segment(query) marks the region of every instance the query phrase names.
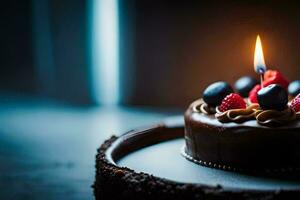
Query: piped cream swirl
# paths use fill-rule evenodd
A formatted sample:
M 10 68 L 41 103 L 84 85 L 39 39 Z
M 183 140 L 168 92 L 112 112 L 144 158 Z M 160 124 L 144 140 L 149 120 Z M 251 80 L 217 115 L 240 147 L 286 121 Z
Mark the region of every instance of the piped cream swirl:
M 260 110 L 255 113 L 255 117 L 258 123 L 262 125 L 271 127 L 275 126 L 279 126 L 283 125 L 300 118 L 300 112 L 297 113 L 292 110 L 291 108 L 287 107 L 286 109 L 282 111 L 270 110 Z
M 201 98 L 200 100 L 196 101 L 192 107 L 193 112 L 197 112 L 202 113 L 208 115 L 214 115 L 220 122 L 225 123 L 233 122 L 238 123 L 242 123 L 246 121 L 252 120 L 256 120 L 258 124 L 269 127 L 281 126 L 300 118 L 300 112 L 295 112 L 289 107 L 282 111 L 270 110 L 262 110 L 258 104 L 252 104 L 248 105 L 246 109 L 232 109 L 224 112 L 220 112 L 217 108 L 208 106 Z
M 296 113 L 292 109 L 288 107 L 284 110 L 283 111 L 269 110 L 262 110 L 259 106 L 258 104 L 252 104 L 245 109 L 235 109 L 229 110 L 225 112 L 220 112 L 217 108 L 217 112 L 215 115 L 218 120 L 223 123 L 227 123 L 232 122 L 241 123 L 249 120 L 254 119 L 256 120 L 258 124 L 269 127 L 272 127 L 281 126 L 300 118 L 300 112 Z
M 216 111 L 215 107 L 211 107 L 206 104 L 203 100 L 199 100 L 193 107 L 193 111 L 195 112 L 199 112 L 207 115 L 215 114 L 216 112 Z
M 217 108 L 217 112 L 215 115 L 218 120 L 223 123 L 233 122 L 240 123 L 253 119 L 255 119 L 256 113 L 257 111 L 258 113 L 259 105 L 257 104 L 252 104 L 245 109 L 232 109 L 224 112 L 220 112 Z

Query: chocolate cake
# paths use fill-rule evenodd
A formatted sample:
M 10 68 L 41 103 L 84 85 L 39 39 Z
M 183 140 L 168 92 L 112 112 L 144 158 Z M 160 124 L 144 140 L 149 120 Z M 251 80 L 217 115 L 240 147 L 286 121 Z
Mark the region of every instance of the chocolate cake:
M 278 71 L 274 71 L 268 70 L 265 75 L 265 79 L 262 85 L 256 85 L 251 89 L 245 83 L 243 87 L 235 87 L 235 92 L 228 83 L 222 82 L 217 82 L 207 87 L 203 94 L 203 98 L 197 100 L 190 105 L 185 114 L 185 136 L 186 144 L 182 154 L 189 160 L 205 166 L 229 170 L 256 172 L 289 171 L 300 170 L 300 95 L 294 97 L 288 94 L 287 90 L 289 83 Z M 293 91 L 293 95 L 299 94 Z
M 296 120 L 281 126 L 267 126 L 259 124 L 255 118 L 244 122 L 239 122 L 245 115 L 234 113 L 232 114 L 232 121 L 227 123 L 219 121 L 215 114 L 206 114 L 201 112 L 201 108 L 204 104 L 203 100 L 198 100 L 190 105 L 185 115 L 185 139 L 186 141 L 185 156 L 194 162 L 208 166 L 229 170 L 245 170 L 249 169 L 254 170 L 292 170 L 300 167 L 300 121 Z

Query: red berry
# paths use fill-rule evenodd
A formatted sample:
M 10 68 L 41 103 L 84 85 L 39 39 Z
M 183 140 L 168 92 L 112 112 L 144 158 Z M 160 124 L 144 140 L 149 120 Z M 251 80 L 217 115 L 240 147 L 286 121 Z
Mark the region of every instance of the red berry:
M 265 72 L 264 77 L 263 86 L 265 87 L 271 84 L 278 84 L 282 86 L 283 88 L 287 89 L 289 84 L 289 81 L 286 79 L 284 77 L 279 71 L 273 70 L 269 70 Z
M 290 108 L 292 109 L 296 112 L 299 112 L 300 110 L 300 94 L 299 94 L 291 101 Z
M 258 103 L 257 96 L 258 91 L 261 89 L 261 85 L 257 84 L 249 93 L 249 99 L 251 103 Z
M 235 93 L 230 93 L 232 94 L 227 95 L 223 100 L 220 106 L 219 105 L 219 110 L 222 112 L 224 112 L 231 109 L 244 109 L 246 108 L 246 104 L 243 98 L 239 95 Z

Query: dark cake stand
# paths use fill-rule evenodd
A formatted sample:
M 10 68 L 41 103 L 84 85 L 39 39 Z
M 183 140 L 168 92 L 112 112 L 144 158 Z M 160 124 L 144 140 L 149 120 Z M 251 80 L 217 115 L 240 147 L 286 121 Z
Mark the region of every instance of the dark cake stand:
M 187 160 L 179 154 L 184 144 L 184 131 L 182 118 L 175 117 L 167 120 L 163 123 L 141 130 L 133 130 L 124 134 L 118 138 L 114 136 L 103 143 L 99 149 L 96 158 L 96 179 L 94 185 L 94 192 L 96 199 L 112 199 L 116 200 L 121 199 L 193 199 L 291 199 L 300 199 L 300 179 L 276 178 L 268 176 L 258 176 L 250 175 L 210 168 L 198 165 Z

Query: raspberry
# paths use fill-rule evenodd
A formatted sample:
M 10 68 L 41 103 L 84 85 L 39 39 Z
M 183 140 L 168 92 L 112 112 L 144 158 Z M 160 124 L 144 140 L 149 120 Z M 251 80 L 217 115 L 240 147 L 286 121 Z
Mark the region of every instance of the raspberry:
M 219 110 L 222 112 L 224 112 L 231 109 L 242 109 L 246 108 L 246 104 L 243 98 L 239 95 L 235 93 L 230 93 L 232 94 L 227 95 L 223 100 L 220 106 L 219 105 Z
M 292 109 L 296 112 L 299 112 L 300 110 L 300 94 L 299 94 L 291 101 L 290 108 Z
M 287 89 L 289 84 L 289 81 L 286 79 L 284 77 L 279 71 L 273 70 L 269 70 L 265 72 L 264 77 L 263 86 L 265 87 L 271 84 L 278 84 L 282 86 L 283 88 Z
M 258 103 L 257 96 L 258 91 L 261 89 L 261 85 L 257 84 L 249 93 L 249 99 L 251 103 Z

